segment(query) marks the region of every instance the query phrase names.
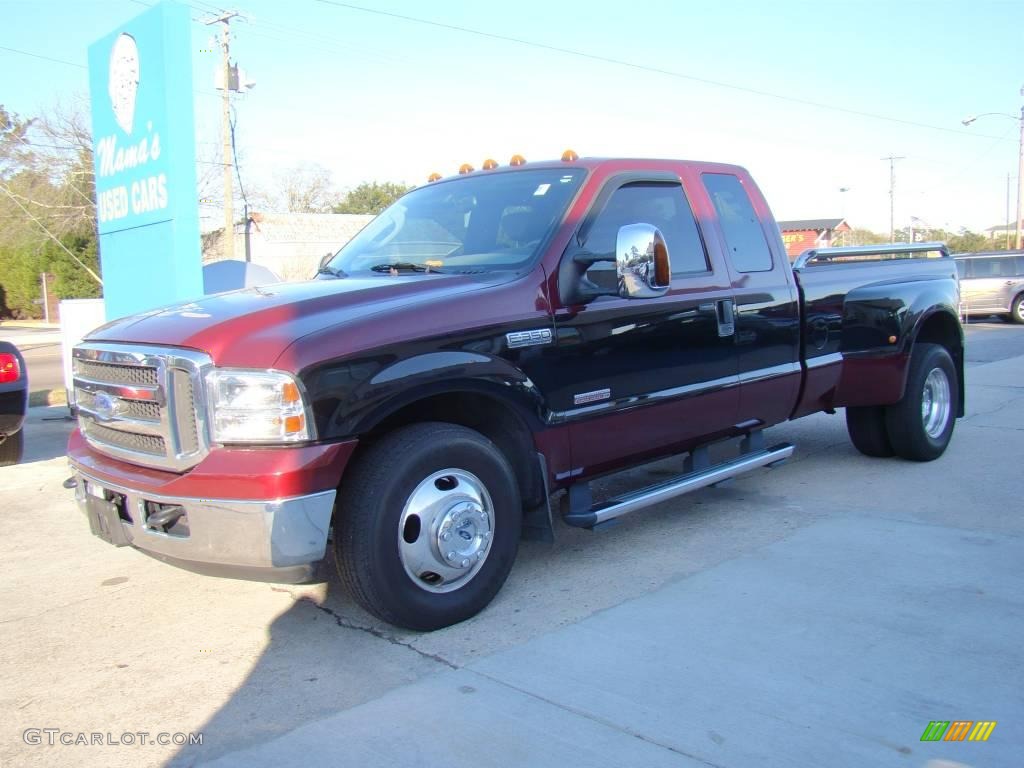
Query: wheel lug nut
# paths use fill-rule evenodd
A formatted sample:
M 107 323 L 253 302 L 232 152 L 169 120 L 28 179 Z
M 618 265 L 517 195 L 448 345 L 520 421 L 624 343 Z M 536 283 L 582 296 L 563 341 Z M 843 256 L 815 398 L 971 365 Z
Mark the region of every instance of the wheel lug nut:
M 449 532 L 445 532 L 442 536 L 442 540 L 447 541 L 451 538 L 451 534 Z
M 461 563 L 462 567 L 467 567 L 469 564 L 469 560 L 467 559 L 463 559 Z
M 450 552 L 447 557 L 451 561 L 455 561 L 457 558 L 457 554 L 453 552 Z

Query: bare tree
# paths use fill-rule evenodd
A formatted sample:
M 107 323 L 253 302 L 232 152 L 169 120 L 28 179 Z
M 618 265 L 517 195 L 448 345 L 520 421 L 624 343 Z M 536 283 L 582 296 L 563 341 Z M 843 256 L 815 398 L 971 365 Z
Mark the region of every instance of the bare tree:
M 282 199 L 280 203 L 289 213 L 321 213 L 330 212 L 332 206 L 336 201 L 338 196 L 329 170 L 317 164 L 306 164 L 294 167 L 278 177 L 278 188 L 282 190 Z

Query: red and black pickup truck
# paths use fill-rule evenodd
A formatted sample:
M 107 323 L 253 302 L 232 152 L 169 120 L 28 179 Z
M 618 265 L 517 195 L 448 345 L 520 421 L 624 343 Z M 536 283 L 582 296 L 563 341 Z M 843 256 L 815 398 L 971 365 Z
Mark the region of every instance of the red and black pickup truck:
M 484 608 L 507 579 L 521 536 L 551 537 L 551 494 L 563 490 L 560 514 L 569 525 L 596 529 L 643 507 L 787 458 L 792 445 L 766 446 L 762 430 L 786 420 L 845 406 L 851 439 L 863 453 L 924 461 L 940 457 L 963 410 L 963 347 L 956 266 L 942 244 L 809 251 L 791 268 L 771 212 L 749 173 L 734 165 L 666 160 L 580 159 L 569 153 L 561 160 L 471 171 L 412 190 L 321 266 L 316 280 L 241 290 L 112 322 L 92 333 L 72 354 L 79 426 L 68 443 L 78 499 L 96 535 L 188 568 L 280 581 L 308 580 L 331 538 L 342 580 L 361 604 L 381 619 L 410 628 L 433 629 L 466 619 Z M 672 453 L 686 454 L 679 477 L 616 498 L 593 501 L 592 479 Z

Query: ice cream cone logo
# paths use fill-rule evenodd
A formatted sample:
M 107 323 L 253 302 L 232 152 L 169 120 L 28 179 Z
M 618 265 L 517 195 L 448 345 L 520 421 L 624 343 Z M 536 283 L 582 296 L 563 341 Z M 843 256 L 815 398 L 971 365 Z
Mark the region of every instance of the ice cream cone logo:
M 140 66 L 138 46 L 132 36 L 122 33 L 115 42 L 111 52 L 109 78 L 109 93 L 116 122 L 129 135 L 132 131 L 138 86 L 140 77 Z

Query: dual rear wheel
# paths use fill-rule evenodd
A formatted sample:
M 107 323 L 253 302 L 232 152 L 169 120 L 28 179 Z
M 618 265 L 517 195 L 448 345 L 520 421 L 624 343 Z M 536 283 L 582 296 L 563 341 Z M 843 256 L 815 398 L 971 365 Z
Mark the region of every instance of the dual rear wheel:
M 904 398 L 898 403 L 888 406 L 851 407 L 846 409 L 847 427 L 852 442 L 860 452 L 872 457 L 886 457 L 897 455 L 908 460 L 931 461 L 943 454 L 952 437 L 959 401 L 959 382 L 954 363 L 947 349 L 937 344 L 920 343 L 915 345 L 911 358 Z

